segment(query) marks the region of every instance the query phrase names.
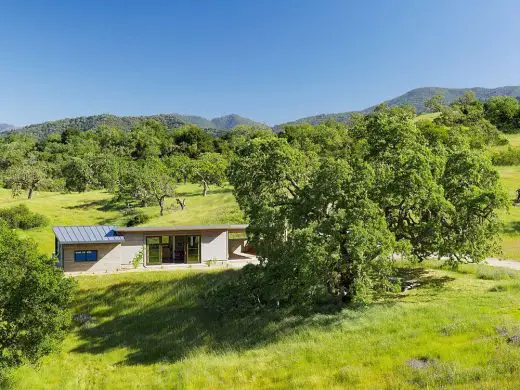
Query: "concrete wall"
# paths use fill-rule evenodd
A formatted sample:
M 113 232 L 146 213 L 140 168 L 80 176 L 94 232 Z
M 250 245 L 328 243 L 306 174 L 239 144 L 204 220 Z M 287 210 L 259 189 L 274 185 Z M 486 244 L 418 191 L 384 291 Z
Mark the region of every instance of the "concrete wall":
M 144 237 L 143 233 L 124 233 L 125 241 L 122 242 L 119 250 L 120 252 L 121 264 L 127 266 L 131 265 L 136 254 L 142 249 L 143 251 L 143 261 L 146 257 L 146 252 Z
M 120 243 L 109 243 L 105 244 L 79 244 L 63 245 L 63 263 L 64 271 L 69 272 L 96 272 L 115 271 L 121 268 Z M 97 250 L 98 254 L 98 262 L 78 262 L 74 261 L 74 252 L 77 250 Z
M 228 231 L 205 231 L 201 233 L 201 261 L 205 261 L 214 259 L 219 260 L 228 260 Z

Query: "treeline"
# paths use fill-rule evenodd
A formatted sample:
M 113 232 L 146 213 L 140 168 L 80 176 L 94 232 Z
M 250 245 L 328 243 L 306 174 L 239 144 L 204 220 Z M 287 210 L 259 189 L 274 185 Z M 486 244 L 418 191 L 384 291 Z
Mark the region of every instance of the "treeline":
M 193 125 L 170 127 L 159 121 L 151 119 L 143 119 L 127 131 L 124 127 L 101 125 L 91 130 L 82 132 L 72 129 L 50 134 L 40 139 L 24 133 L 14 133 L 0 139 L 0 169 L 3 186 L 11 189 L 15 196 L 25 194 L 30 199 L 36 190 L 57 191 L 75 191 L 80 192 L 97 189 L 104 189 L 115 194 L 115 200 L 124 203 L 129 209 L 150 204 L 158 205 L 161 215 L 165 212 L 165 200 L 175 196 L 175 186 L 181 182 L 200 183 L 202 195 L 206 195 L 212 185 L 220 185 L 225 182 L 228 163 L 239 145 L 253 138 L 277 136 L 268 129 L 258 126 L 241 125 L 226 133 L 218 136 Z M 447 137 L 449 128 L 458 127 L 461 132 L 467 132 L 467 139 L 473 146 L 508 143 L 500 131 L 512 132 L 517 131 L 520 114 L 520 105 L 516 99 L 509 97 L 494 97 L 483 103 L 477 100 L 473 93 L 468 93 L 449 106 L 442 104 L 442 97 L 435 97 L 425 104 L 430 110 L 442 113 L 433 122 L 445 131 Z M 304 124 L 287 125 L 279 137 L 285 137 L 292 132 L 312 132 L 312 126 Z M 181 198 L 176 201 L 181 209 L 186 205 Z M 133 215 L 134 223 L 147 218 Z M 412 108 L 406 108 L 411 116 L 416 117 Z M 495 162 L 500 163 L 500 158 L 494 158 Z M 325 126 L 332 126 L 329 121 Z
M 10 134 L 0 140 L 0 171 L 4 187 L 11 189 L 14 196 L 26 195 L 30 200 L 36 190 L 81 192 L 98 189 L 104 189 L 115 194 L 115 200 L 122 202 L 129 208 L 151 204 L 159 205 L 161 216 L 164 212 L 166 198 L 175 197 L 175 188 L 178 183 L 192 182 L 201 184 L 201 193 L 205 196 L 212 185 L 220 185 L 226 181 L 226 173 L 229 157 L 236 144 L 257 134 L 275 136 L 268 128 L 250 126 L 239 126 L 222 136 L 218 137 L 194 125 L 170 128 L 155 120 L 144 120 L 129 131 L 125 131 L 119 127 L 102 125 L 92 130 L 83 132 L 68 129 L 60 133 L 53 133 L 42 139 L 22 133 Z

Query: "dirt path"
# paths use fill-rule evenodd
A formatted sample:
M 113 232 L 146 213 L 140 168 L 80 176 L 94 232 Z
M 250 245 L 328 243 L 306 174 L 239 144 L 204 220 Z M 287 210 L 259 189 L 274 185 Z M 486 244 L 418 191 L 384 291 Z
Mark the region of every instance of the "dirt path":
M 520 271 L 520 262 L 504 260 L 502 260 L 494 258 L 489 258 L 483 263 L 485 264 L 496 267 L 500 267 L 507 268 Z

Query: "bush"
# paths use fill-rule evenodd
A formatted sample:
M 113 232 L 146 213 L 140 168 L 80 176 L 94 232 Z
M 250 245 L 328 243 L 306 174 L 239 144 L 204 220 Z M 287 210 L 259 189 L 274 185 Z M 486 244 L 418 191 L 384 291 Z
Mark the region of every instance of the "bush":
M 127 221 L 126 226 L 129 227 L 136 226 L 147 222 L 150 220 L 150 216 L 144 212 L 140 210 L 137 210 L 132 213 L 130 217 Z
M 17 228 L 25 230 L 45 226 L 49 224 L 48 218 L 40 214 L 36 213 L 30 211 L 27 206 L 23 204 L 6 209 L 0 209 L 0 219 L 4 220 L 10 228 L 14 229 Z
M 492 160 L 493 164 L 497 166 L 520 165 L 520 149 L 510 147 L 505 151 L 496 152 L 492 156 Z
M 71 315 L 69 307 L 75 283 L 73 279 L 64 277 L 63 272 L 55 266 L 55 259 L 38 253 L 36 243 L 31 240 L 21 238 L 4 222 L 0 220 L 0 384 L 2 373 L 8 369 L 27 362 L 35 362 L 42 356 L 49 353 L 64 336 L 71 323 Z

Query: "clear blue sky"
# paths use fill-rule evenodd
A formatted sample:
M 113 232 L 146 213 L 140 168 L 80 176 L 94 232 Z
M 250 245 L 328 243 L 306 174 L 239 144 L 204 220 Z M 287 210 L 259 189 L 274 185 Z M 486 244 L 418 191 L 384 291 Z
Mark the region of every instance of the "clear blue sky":
M 234 113 L 272 124 L 320 113 L 340 112 L 364 108 L 420 86 L 470 87 L 474 86 L 493 87 L 520 84 L 520 0 L 371 1 L 327 0 L 157 1 L 38 1 L 0 1 L 0 121 L 20 125 L 66 117 L 104 113 L 130 115 L 178 112 L 211 117 Z

